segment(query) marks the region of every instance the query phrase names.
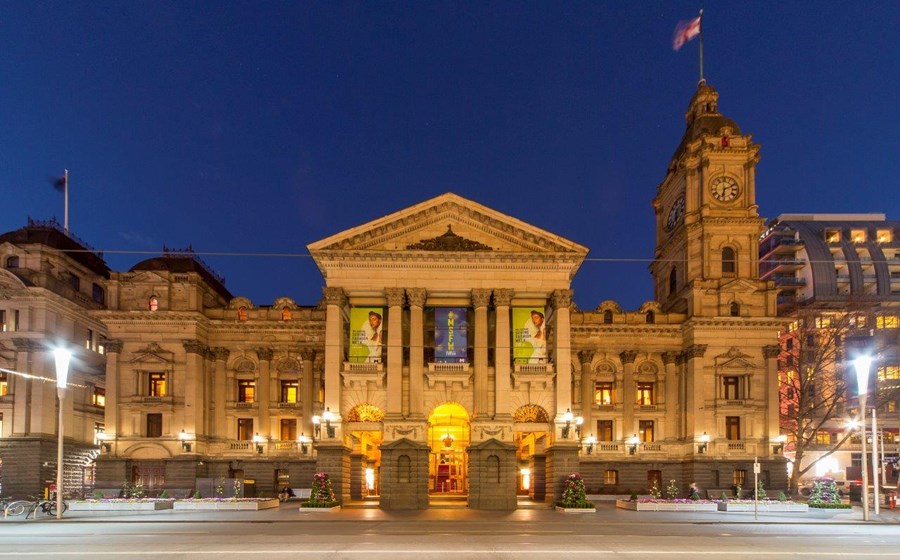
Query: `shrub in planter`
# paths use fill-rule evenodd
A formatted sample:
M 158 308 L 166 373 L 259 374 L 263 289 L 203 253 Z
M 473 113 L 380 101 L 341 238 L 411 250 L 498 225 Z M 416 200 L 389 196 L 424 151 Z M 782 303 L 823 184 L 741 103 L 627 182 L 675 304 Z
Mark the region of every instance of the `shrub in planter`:
M 583 479 L 579 473 L 573 473 L 568 476 L 565 482 L 563 492 L 560 500 L 558 500 L 556 505 L 563 508 L 593 508 L 594 504 L 586 500 L 586 492 Z

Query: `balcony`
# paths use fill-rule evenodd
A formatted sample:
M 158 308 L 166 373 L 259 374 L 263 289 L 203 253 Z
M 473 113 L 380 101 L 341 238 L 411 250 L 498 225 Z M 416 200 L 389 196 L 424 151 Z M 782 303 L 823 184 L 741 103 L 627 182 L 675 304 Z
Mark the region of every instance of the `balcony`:
M 278 409 L 289 409 L 302 408 L 302 403 L 298 402 L 280 402 L 276 404 Z
M 428 369 L 425 373 L 427 382 L 429 388 L 433 388 L 439 383 L 444 384 L 448 389 L 455 383 L 465 389 L 469 387 L 473 372 L 469 363 L 457 363 L 429 362 Z
M 343 369 L 341 376 L 343 380 L 343 386 L 346 388 L 365 389 L 371 385 L 375 389 L 383 389 L 386 375 L 384 368 L 384 364 L 371 362 L 344 362 Z

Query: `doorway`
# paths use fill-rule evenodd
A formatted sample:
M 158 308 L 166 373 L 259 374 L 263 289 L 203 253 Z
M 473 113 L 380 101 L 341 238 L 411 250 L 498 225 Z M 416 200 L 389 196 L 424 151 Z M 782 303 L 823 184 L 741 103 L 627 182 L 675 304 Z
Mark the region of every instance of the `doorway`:
M 466 450 L 470 443 L 470 429 L 469 416 L 465 408 L 457 403 L 448 403 L 436 407 L 429 418 L 428 430 L 429 460 L 429 495 L 440 495 L 463 496 L 468 495 L 468 457 Z

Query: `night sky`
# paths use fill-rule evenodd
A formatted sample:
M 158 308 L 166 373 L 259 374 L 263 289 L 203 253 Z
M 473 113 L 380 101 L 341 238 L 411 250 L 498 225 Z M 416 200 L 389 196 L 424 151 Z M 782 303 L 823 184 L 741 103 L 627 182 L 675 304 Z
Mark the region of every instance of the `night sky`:
M 609 298 L 632 310 L 654 297 L 648 266 L 654 252 L 652 199 L 684 130 L 684 113 L 698 81 L 698 40 L 674 53 L 671 36 L 678 21 L 695 17 L 701 5 L 694 2 L 259 2 L 54 2 L 0 1 L 0 232 L 24 227 L 28 218 L 63 220 L 63 199 L 49 179 L 70 169 L 70 226 L 74 234 L 102 252 L 112 269 L 124 270 L 167 247 L 192 247 L 223 277 L 230 291 L 265 306 L 284 294 L 307 306 L 320 300 L 323 281 L 305 245 L 446 192 L 453 192 L 591 248 L 574 284 L 576 304 L 586 310 Z M 709 2 L 704 17 L 705 75 L 720 94 L 719 109 L 762 145 L 757 188 L 760 215 L 771 219 L 782 213 L 881 212 L 900 220 L 900 3 L 893 0 L 858 4 L 833 2 Z

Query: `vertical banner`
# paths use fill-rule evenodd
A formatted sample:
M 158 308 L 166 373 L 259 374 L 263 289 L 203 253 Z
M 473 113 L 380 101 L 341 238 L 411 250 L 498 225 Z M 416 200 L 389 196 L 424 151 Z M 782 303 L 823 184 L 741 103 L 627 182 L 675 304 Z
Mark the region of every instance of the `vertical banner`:
M 382 333 L 384 312 L 383 308 L 354 307 L 350 311 L 350 362 L 361 362 L 380 363 L 382 355 L 382 344 L 383 340 Z
M 467 308 L 435 308 L 435 361 L 439 363 L 462 363 L 467 361 Z
M 547 363 L 547 336 L 544 307 L 539 308 L 512 308 L 512 331 L 514 359 L 515 363 Z

